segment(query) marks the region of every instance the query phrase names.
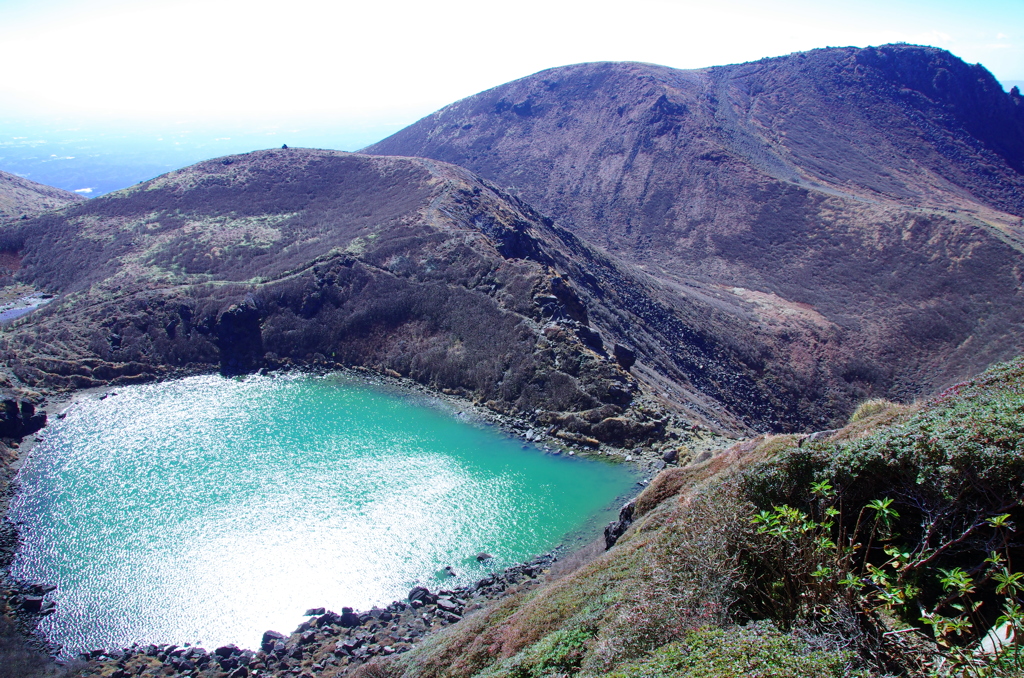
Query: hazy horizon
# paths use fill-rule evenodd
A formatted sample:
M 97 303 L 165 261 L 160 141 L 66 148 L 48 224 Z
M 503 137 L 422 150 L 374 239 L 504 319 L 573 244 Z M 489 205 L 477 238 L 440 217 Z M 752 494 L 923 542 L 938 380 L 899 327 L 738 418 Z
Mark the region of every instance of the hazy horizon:
M 965 61 L 983 63 L 1006 87 L 1024 86 L 1024 4 L 1016 0 L 992 0 L 983 7 L 965 7 L 955 0 L 866 0 L 856 6 L 827 6 L 811 0 L 789 0 L 769 6 L 747 0 L 723 0 L 712 7 L 689 0 L 639 0 L 628 7 L 603 0 L 592 2 L 524 0 L 513 8 L 452 0 L 429 6 L 404 2 L 381 6 L 296 0 L 284 7 L 255 0 L 153 0 L 143 4 L 117 0 L 0 0 L 0 56 L 10 65 L 0 86 L 0 170 L 93 197 L 204 159 L 286 144 L 354 151 L 375 142 L 454 101 L 547 68 L 589 61 L 640 61 L 680 68 L 699 68 L 748 61 L 833 45 L 866 46 L 900 41 L 946 48 Z

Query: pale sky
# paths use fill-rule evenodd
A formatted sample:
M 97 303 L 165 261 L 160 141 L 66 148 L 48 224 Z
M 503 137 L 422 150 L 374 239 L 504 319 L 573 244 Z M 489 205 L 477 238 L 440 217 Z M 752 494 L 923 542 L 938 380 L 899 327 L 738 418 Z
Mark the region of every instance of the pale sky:
M 260 0 L 0 0 L 0 111 L 127 119 L 170 119 L 181 116 L 221 119 L 323 117 L 345 124 L 410 122 L 452 101 L 546 68 L 585 61 L 628 60 L 691 68 L 746 61 L 824 46 L 865 46 L 900 41 L 944 47 L 969 62 L 981 62 L 1002 81 L 1024 80 L 1024 0 L 867 0 L 859 2 L 740 0 L 586 0 L 520 0 L 504 3 L 457 0 L 370 2 L 291 0 L 270 3 Z

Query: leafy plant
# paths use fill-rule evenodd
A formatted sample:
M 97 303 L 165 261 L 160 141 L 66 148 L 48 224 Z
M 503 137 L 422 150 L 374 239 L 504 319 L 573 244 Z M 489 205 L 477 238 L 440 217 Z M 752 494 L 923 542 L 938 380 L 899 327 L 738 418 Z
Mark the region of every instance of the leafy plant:
M 764 507 L 751 519 L 751 533 L 735 542 L 745 571 L 740 590 L 740 611 L 752 618 L 769 618 L 786 628 L 806 625 L 846 637 L 861 635 L 863 649 L 875 663 L 892 668 L 911 665 L 942 675 L 997 675 L 1024 670 L 1019 646 L 1024 574 L 1011 566 L 1022 545 L 1014 539 L 1014 521 L 1023 518 L 1021 503 L 1024 480 L 1024 363 L 1020 359 L 996 368 L 975 381 L 949 389 L 904 422 L 849 443 L 811 445 L 789 451 L 749 472 L 746 479 L 747 496 Z

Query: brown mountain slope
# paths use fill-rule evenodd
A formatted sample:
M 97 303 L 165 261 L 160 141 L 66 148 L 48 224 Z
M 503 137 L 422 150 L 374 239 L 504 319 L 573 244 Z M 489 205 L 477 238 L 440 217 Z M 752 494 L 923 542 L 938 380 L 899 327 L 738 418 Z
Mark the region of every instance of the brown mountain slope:
M 369 156 L 287 148 L 205 162 L 61 211 L 14 222 L 0 230 L 0 250 L 23 261 L 16 282 L 58 296 L 53 302 L 0 332 L 0 347 L 9 386 L 73 388 L 154 378 L 176 372 L 219 369 L 229 374 L 290 365 L 352 365 L 399 372 L 438 389 L 450 389 L 503 411 L 517 411 L 568 433 L 628 444 L 660 435 L 666 424 L 637 409 L 638 377 L 649 391 L 669 393 L 694 419 L 722 429 L 802 427 L 831 417 L 831 404 L 786 371 L 766 370 L 758 363 L 768 347 L 754 328 L 738 321 L 745 304 L 711 289 L 679 304 L 661 282 L 621 266 L 461 168 L 429 160 Z M 614 345 L 629 335 L 639 361 L 630 375 L 615 357 Z
M 32 215 L 42 211 L 59 208 L 77 202 L 84 201 L 85 198 L 74 193 L 37 183 L 0 170 L 0 221 L 19 217 L 23 215 Z
M 1006 94 L 988 72 L 935 48 L 891 45 L 866 49 L 825 49 L 752 63 L 690 71 L 633 63 L 596 63 L 552 69 L 456 102 L 366 150 L 370 152 L 430 157 L 462 165 L 523 197 L 561 226 L 635 264 L 663 282 L 670 297 L 683 304 L 700 289 L 743 302 L 742 319 L 768 337 L 761 368 L 792 373 L 822 394 L 845 390 L 907 398 L 973 374 L 990 363 L 1024 352 L 1024 102 L 1018 94 Z

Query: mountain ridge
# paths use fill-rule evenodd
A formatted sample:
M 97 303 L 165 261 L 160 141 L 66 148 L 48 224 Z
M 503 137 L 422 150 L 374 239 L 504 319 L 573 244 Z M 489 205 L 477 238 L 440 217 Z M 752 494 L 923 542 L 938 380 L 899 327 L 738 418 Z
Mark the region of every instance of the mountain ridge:
M 832 363 L 820 380 L 834 386 L 845 382 L 868 394 L 908 400 L 964 378 L 1024 351 L 1020 258 L 1024 250 L 1024 173 L 1024 104 L 1018 94 L 1006 94 L 990 73 L 935 48 L 893 45 L 872 48 L 829 48 L 742 64 L 685 71 L 647 64 L 603 62 L 550 69 L 460 100 L 364 151 L 430 157 L 462 165 L 520 196 L 566 229 L 671 286 L 729 289 L 752 303 L 754 323 L 777 326 L 776 359 L 807 372 L 811 364 Z M 807 310 L 833 330 L 832 339 L 822 338 L 818 324 L 789 327 L 790 319 Z
M 430 386 L 462 393 L 502 412 L 545 410 L 541 424 L 603 441 L 636 442 L 655 433 L 659 425 L 618 417 L 633 402 L 636 379 L 618 365 L 613 350 L 629 329 L 638 359 L 672 371 L 682 362 L 702 362 L 714 379 L 680 397 L 691 418 L 729 432 L 776 420 L 772 409 L 798 394 L 783 395 L 778 386 L 755 375 L 729 345 L 660 305 L 658 289 L 540 217 L 528 206 L 475 178 L 467 170 L 430 160 L 368 156 L 329 151 L 281 149 L 211 160 L 71 208 L 19 221 L 0 232 L 0 249 L 20 259 L 17 282 L 56 296 L 52 303 L 15 325 L 0 343 L 8 369 L 7 385 L 66 389 L 150 379 L 195 369 L 237 373 L 288 366 L 364 366 L 405 375 Z M 693 346 L 666 356 L 658 332 L 692 332 Z M 732 392 L 741 405 L 733 410 L 722 404 Z
M 58 209 L 66 205 L 87 200 L 83 196 L 57 188 L 35 182 L 7 172 L 0 171 L 0 222 L 21 217 L 52 209 Z

